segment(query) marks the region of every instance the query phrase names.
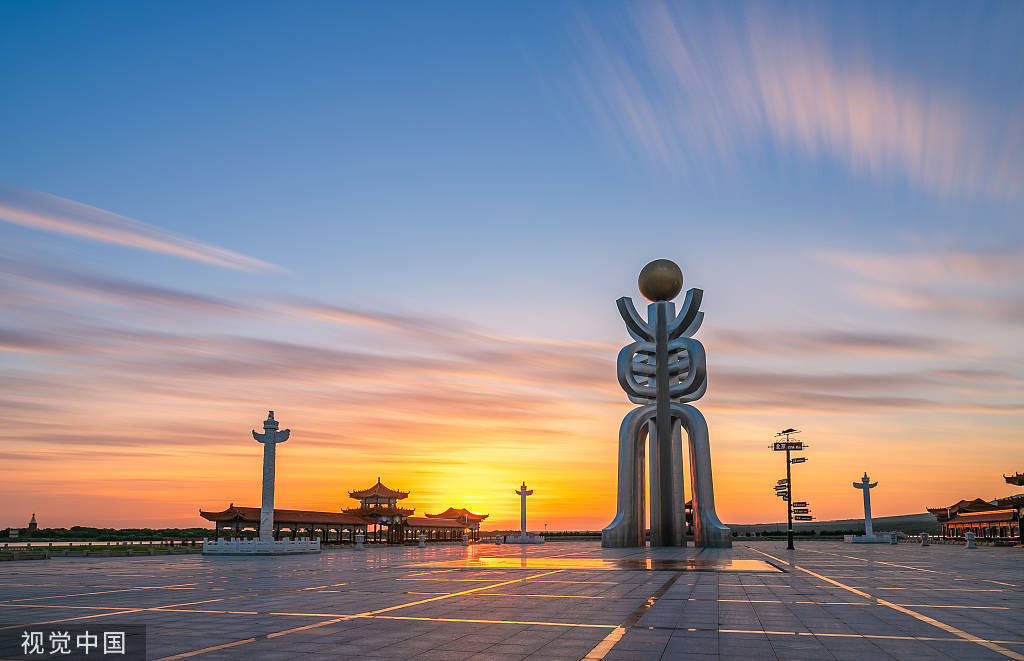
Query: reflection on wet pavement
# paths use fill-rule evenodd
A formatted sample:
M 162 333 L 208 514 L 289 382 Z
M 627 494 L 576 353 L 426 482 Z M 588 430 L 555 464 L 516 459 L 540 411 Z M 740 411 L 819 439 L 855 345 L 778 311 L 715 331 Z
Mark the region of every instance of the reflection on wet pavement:
M 509 569 L 582 569 L 605 570 L 658 570 L 681 571 L 738 572 L 769 572 L 776 573 L 782 571 L 765 561 L 752 559 L 710 558 L 682 558 L 678 559 L 638 558 L 561 558 L 521 557 L 477 557 L 420 563 L 413 566 Z

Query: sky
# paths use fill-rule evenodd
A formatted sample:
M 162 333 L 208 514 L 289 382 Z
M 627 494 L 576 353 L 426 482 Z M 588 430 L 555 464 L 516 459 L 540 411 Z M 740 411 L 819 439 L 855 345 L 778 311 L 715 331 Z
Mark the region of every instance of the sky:
M 631 406 L 615 380 L 615 354 L 630 340 L 614 305 L 621 295 L 641 302 L 635 277 L 648 260 L 667 257 L 682 266 L 686 287 L 703 288 L 709 386 L 699 406 L 710 424 L 717 510 L 725 523 L 773 522 L 785 516 L 772 488 L 786 466 L 769 445 L 780 428 L 800 428 L 809 461 L 794 468 L 794 495 L 823 520 L 861 515 L 861 495 L 850 483 L 869 472 L 875 516 L 915 513 L 968 498 L 1010 495 L 1000 474 L 1024 469 L 1024 55 L 1024 5 L 1012 2 L 794 3 L 281 3 L 147 5 L 113 2 L 0 5 L 0 416 L 0 526 L 24 526 L 33 512 L 42 526 L 201 526 L 198 510 L 259 504 L 262 448 L 250 437 L 271 408 L 292 437 L 278 451 L 276 506 L 331 511 L 354 505 L 346 493 L 377 481 L 408 491 L 418 514 L 459 506 L 490 515 L 491 527 L 517 527 L 520 481 L 528 482 L 530 529 L 601 529 L 614 517 L 618 425 Z

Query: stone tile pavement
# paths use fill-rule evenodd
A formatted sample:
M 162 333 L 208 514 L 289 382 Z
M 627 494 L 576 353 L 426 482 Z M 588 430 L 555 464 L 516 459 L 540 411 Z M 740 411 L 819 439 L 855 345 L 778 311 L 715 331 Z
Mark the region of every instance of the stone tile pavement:
M 1020 549 L 901 545 L 852 546 L 834 542 L 804 542 L 793 552 L 780 543 L 739 541 L 733 550 L 663 549 L 602 549 L 596 542 L 566 542 L 519 548 L 489 545 L 373 548 L 330 550 L 321 555 L 270 558 L 171 556 L 123 558 L 61 558 L 0 564 L 0 658 L 26 658 L 18 644 L 24 631 L 88 626 L 100 631 L 141 624 L 148 628 L 148 659 L 218 659 L 275 660 L 307 655 L 349 659 L 737 659 L 761 661 L 771 659 L 1024 659 L 1024 555 Z

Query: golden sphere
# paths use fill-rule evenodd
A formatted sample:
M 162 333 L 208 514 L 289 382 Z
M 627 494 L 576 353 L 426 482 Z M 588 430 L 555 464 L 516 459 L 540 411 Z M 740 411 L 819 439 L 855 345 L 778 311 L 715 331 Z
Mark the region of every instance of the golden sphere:
M 639 289 L 643 296 L 652 302 L 672 300 L 681 291 L 683 284 L 683 277 L 680 267 L 670 260 L 664 259 L 657 259 L 647 264 L 639 274 L 638 283 Z

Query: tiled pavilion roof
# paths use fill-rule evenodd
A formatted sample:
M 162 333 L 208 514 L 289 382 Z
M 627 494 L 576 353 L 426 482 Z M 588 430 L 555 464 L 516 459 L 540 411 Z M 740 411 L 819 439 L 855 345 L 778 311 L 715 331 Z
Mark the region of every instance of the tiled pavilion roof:
M 373 497 L 404 499 L 409 495 L 409 492 L 403 492 L 391 489 L 382 484 L 379 476 L 377 483 L 369 488 L 361 490 L 351 491 L 348 492 L 351 498 L 358 499 Z
M 935 515 L 941 521 L 946 520 L 947 516 L 952 517 L 960 513 L 989 511 L 999 509 L 994 505 L 977 497 L 974 501 L 962 500 L 947 507 L 933 508 L 927 508 L 927 511 Z
M 369 506 L 363 507 L 349 508 L 342 511 L 355 515 L 372 518 L 375 522 L 379 517 L 396 516 L 408 516 L 415 512 L 415 508 L 384 507 L 380 506 Z
M 453 519 L 430 517 L 432 518 L 418 517 L 407 517 L 405 525 L 411 528 L 451 528 L 464 529 L 467 525 L 462 521 Z
M 464 508 L 456 508 L 450 507 L 446 510 L 438 514 L 431 514 L 427 513 L 425 516 L 431 518 L 438 518 L 462 520 L 469 522 L 479 522 L 489 517 L 489 514 L 475 514 Z
M 364 526 L 371 523 L 361 516 L 351 513 L 325 512 L 301 510 L 274 509 L 274 524 L 304 523 L 315 524 L 330 524 Z M 207 520 L 219 522 L 228 521 L 260 522 L 260 508 L 254 507 L 240 507 L 232 504 L 226 509 L 220 512 L 212 512 L 200 510 L 200 515 Z
M 954 524 L 961 523 L 968 524 L 990 522 L 999 522 L 1012 521 L 1017 514 L 1017 510 L 1013 509 L 1001 509 L 983 512 L 977 512 L 961 513 L 953 517 L 945 523 Z

